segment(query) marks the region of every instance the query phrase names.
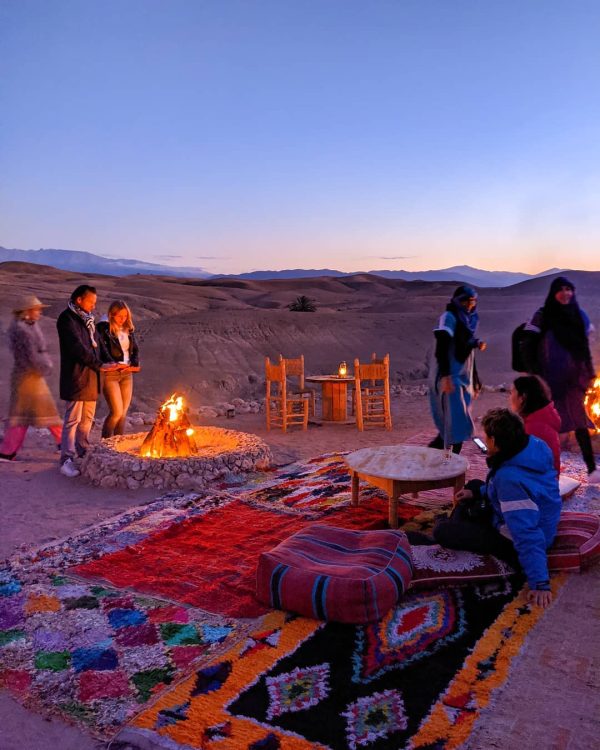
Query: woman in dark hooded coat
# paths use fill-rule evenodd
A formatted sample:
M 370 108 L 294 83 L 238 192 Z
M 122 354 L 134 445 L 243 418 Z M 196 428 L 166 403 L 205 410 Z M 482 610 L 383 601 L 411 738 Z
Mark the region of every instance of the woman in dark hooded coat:
M 527 372 L 541 375 L 550 387 L 554 404 L 561 418 L 561 433 L 574 431 L 588 471 L 588 482 L 596 484 L 600 483 L 600 470 L 596 470 L 596 464 L 588 428 L 593 426 L 586 412 L 584 404 L 585 394 L 595 374 L 588 338 L 591 327 L 587 314 L 580 308 L 575 295 L 575 286 L 568 278 L 560 276 L 553 280 L 543 307 L 539 308 L 524 328 L 528 336 L 523 351 Z
M 441 316 L 434 332 L 436 341 L 435 352 L 435 359 L 430 370 L 432 374 L 430 382 L 430 404 L 432 416 L 439 434 L 429 443 L 429 447 L 437 448 L 452 447 L 453 452 L 459 453 L 464 441 L 472 436 L 474 428 L 471 413 L 471 405 L 473 397 L 480 387 L 475 368 L 474 355 L 475 350 L 485 350 L 487 344 L 475 337 L 479 319 L 476 308 L 477 304 L 477 293 L 471 286 L 463 285 L 456 289 L 450 302 Z

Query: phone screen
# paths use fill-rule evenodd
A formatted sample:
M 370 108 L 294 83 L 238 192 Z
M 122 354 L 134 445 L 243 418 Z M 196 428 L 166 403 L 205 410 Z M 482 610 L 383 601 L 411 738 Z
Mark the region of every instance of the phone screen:
M 476 437 L 472 439 L 477 446 L 483 453 L 487 453 L 487 447 L 483 441 L 479 438 Z

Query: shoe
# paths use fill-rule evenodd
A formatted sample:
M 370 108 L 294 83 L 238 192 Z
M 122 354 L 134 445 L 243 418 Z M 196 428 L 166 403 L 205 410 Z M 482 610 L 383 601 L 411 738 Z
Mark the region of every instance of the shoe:
M 587 482 L 590 484 L 600 484 L 600 469 L 596 469 L 589 474 L 588 475 Z
M 8 454 L 0 453 L 0 461 L 8 462 L 14 460 L 16 456 L 16 453 Z
M 80 475 L 80 471 L 76 467 L 72 459 L 68 458 L 62 465 L 60 468 L 60 473 L 67 477 L 72 478 L 76 477 Z

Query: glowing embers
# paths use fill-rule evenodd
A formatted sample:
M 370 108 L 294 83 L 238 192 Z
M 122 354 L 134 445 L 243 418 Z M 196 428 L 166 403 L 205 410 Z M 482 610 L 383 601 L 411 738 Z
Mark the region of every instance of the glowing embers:
M 197 453 L 197 446 L 194 430 L 188 417 L 188 410 L 185 405 L 183 397 L 175 393 L 162 404 L 158 410 L 156 419 L 152 428 L 145 438 L 140 449 L 140 455 L 144 457 L 156 458 L 173 457 L 186 457 Z
M 596 430 L 600 430 L 600 377 L 596 377 L 593 383 L 586 393 L 585 400 L 585 406 L 588 414 L 593 423 Z

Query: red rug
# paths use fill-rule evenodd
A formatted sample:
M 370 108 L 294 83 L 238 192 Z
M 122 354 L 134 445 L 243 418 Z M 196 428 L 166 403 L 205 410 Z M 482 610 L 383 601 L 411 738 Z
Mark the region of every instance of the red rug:
M 238 617 L 255 617 L 268 611 L 255 600 L 255 581 L 257 561 L 260 554 L 313 521 L 297 515 L 279 513 L 248 506 L 238 501 L 226 506 L 176 524 L 151 536 L 142 542 L 73 568 L 71 572 L 86 578 L 97 579 L 137 591 L 161 596 L 215 613 Z M 355 507 L 340 508 L 319 522 L 343 527 L 365 529 L 386 527 L 387 504 L 376 498 Z M 409 519 L 421 512 L 418 507 L 400 506 L 401 517 Z

